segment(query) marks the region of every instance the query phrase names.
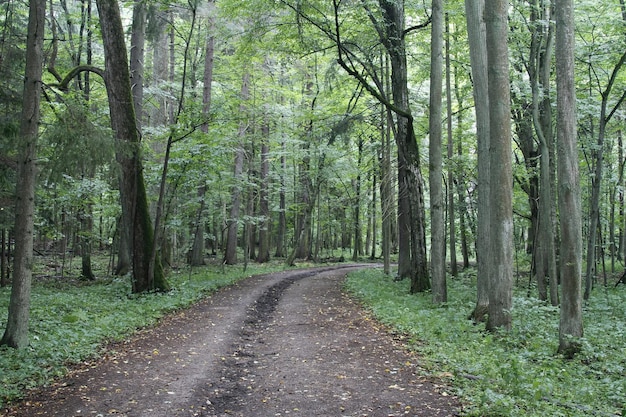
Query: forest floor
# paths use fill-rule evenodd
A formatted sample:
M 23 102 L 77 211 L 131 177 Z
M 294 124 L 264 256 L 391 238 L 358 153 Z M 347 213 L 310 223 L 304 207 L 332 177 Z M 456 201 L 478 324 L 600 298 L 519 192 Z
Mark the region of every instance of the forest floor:
M 224 416 L 374 416 L 457 416 L 463 411 L 460 401 L 450 394 L 447 386 L 424 372 L 420 367 L 420 358 L 407 350 L 400 340 L 371 318 L 358 304 L 342 291 L 344 277 L 350 269 L 343 266 L 284 272 L 252 277 L 219 291 L 190 308 L 167 317 L 157 326 L 141 331 L 127 341 L 110 344 L 100 359 L 73 368 L 68 376 L 47 387 L 29 393 L 25 399 L 2 411 L 5 417 L 29 416 L 102 417 L 110 415 L 133 417 Z

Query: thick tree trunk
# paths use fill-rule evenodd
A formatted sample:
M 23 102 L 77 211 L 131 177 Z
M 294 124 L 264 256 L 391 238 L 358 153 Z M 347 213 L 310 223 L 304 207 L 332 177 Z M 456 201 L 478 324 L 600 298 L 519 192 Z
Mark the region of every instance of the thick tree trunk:
M 21 117 L 19 150 L 17 174 L 14 266 L 14 272 L 6 328 L 0 343 L 15 348 L 22 348 L 28 345 L 28 334 L 33 256 L 34 203 L 35 197 L 36 165 L 36 149 L 40 116 L 40 102 L 42 82 L 43 50 L 43 43 L 45 20 L 45 0 L 30 0 L 29 5 L 29 15 L 26 51 L 26 64 L 24 81 L 23 104 Z
M 129 69 L 124 35 L 118 5 L 115 0 L 97 0 L 105 55 L 105 77 L 112 128 L 115 133 L 117 146 L 116 157 L 121 169 L 122 177 L 120 191 L 122 206 L 131 221 L 132 262 L 133 268 L 132 290 L 136 293 L 154 290 L 167 291 L 169 287 L 159 260 L 155 263 L 154 274 L 150 275 L 149 270 L 153 240 L 153 233 L 143 175 L 141 160 L 139 138 L 132 97 Z
M 574 9 L 572 0 L 556 0 L 555 5 L 556 35 L 555 52 L 557 91 L 557 167 L 559 187 L 558 200 L 559 212 L 567 215 L 567 221 L 561 223 L 560 270 L 562 297 L 559 330 L 559 352 L 568 357 L 575 355 L 581 348 L 580 340 L 583 335 L 581 286 L 582 258 L 581 203 L 578 164 L 576 100 L 576 93 L 574 81 Z
M 476 248 L 477 264 L 477 300 L 475 308 L 470 314 L 470 318 L 476 321 L 485 321 L 489 303 L 488 288 L 489 283 L 488 279 L 491 265 L 489 240 L 490 232 L 490 193 L 491 183 L 489 152 L 490 133 L 489 112 L 486 35 L 486 26 L 483 17 L 485 5 L 484 0 L 465 0 L 465 5 L 469 43 L 474 95 L 478 149 L 478 195 Z
M 408 72 L 404 32 L 405 22 L 404 3 L 380 0 L 379 4 L 383 15 L 386 36 L 382 40 L 389 55 L 391 67 L 391 82 L 393 101 L 396 111 L 396 123 L 395 136 L 398 149 L 398 176 L 399 182 L 398 205 L 399 250 L 398 267 L 398 278 L 411 277 L 411 293 L 422 292 L 430 289 L 426 250 L 424 193 L 419 151 L 413 127 L 413 117 L 409 106 L 408 85 Z
M 490 195 L 490 242 L 491 248 L 489 261 L 493 266 L 489 275 L 489 303 L 487 329 L 493 331 L 499 328 L 509 330 L 511 326 L 513 270 L 512 186 L 510 106 L 510 90 L 508 66 L 508 0 L 486 0 L 485 5 L 486 38 L 488 63 L 490 136 L 490 172 L 492 177 Z
M 137 123 L 137 127 L 141 133 L 141 119 L 143 96 L 143 69 L 146 15 L 145 6 L 143 0 L 137 0 L 134 5 L 132 26 L 130 64 L 131 85 L 135 109 L 138 116 Z M 115 272 L 116 275 L 124 275 L 131 271 L 131 262 L 132 256 L 131 252 L 132 220 L 127 216 L 131 215 L 123 207 L 121 224 L 119 226 L 119 248 L 118 261 Z
M 143 114 L 143 99 L 144 81 L 143 77 L 144 67 L 145 32 L 146 28 L 146 8 L 144 0 L 135 0 L 133 8 L 130 59 L 130 79 L 136 118 L 137 127 L 141 137 Z
M 432 281 L 432 297 L 434 304 L 447 302 L 447 293 L 445 259 L 445 235 L 444 214 L 445 206 L 443 196 L 442 125 L 443 44 L 443 30 L 444 22 L 443 5 L 441 0 L 433 0 L 432 3 L 430 83 L 429 126 L 429 183 L 431 230 L 431 249 L 430 266 Z

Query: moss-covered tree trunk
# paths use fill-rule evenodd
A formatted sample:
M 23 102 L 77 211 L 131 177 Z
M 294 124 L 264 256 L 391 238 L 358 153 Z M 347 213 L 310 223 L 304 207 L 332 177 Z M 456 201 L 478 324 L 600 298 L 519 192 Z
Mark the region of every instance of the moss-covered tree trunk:
M 132 284 L 132 291 L 136 293 L 154 290 L 165 291 L 169 289 L 159 258 L 155 261 L 154 274 L 149 273 L 149 266 L 153 244 L 153 233 L 143 176 L 138 132 L 132 96 L 128 61 L 124 35 L 118 4 L 116 0 L 97 0 L 105 55 L 105 71 L 104 75 L 107 91 L 112 128 L 116 137 L 116 158 L 121 171 L 120 192 L 122 208 L 131 220 Z

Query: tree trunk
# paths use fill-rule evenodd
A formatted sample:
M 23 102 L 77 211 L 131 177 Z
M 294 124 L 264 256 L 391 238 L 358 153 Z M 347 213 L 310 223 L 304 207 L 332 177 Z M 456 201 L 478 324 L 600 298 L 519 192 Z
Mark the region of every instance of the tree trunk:
M 91 259 L 93 232 L 93 211 L 92 204 L 88 203 L 86 207 L 82 208 L 79 213 L 80 232 L 79 239 L 81 254 L 81 278 L 88 280 L 95 280 L 96 278 L 93 272 Z M 85 200 L 89 197 L 85 196 Z
M 224 263 L 229 265 L 233 265 L 237 263 L 237 253 L 238 231 L 239 216 L 241 201 L 241 181 L 243 172 L 244 158 L 244 147 L 243 142 L 247 134 L 248 126 L 246 121 L 241 121 L 238 134 L 240 143 L 236 145 L 234 165 L 234 177 L 235 183 L 231 192 L 231 206 L 228 220 L 227 221 L 227 236 Z M 249 75 L 246 71 L 242 80 L 240 113 L 245 115 L 246 103 L 249 98 Z
M 383 270 L 385 275 L 390 275 L 391 271 L 390 260 L 391 250 L 393 209 L 391 177 L 391 142 L 390 121 L 388 117 L 388 111 L 381 105 L 381 144 L 380 179 L 381 210 L 382 212 L 382 246 Z
M 269 245 L 270 241 L 269 227 L 271 223 L 269 204 L 269 184 L 270 186 L 269 165 L 270 158 L 269 151 L 269 136 L 270 132 L 268 123 L 264 122 L 262 129 L 261 157 L 260 176 L 259 205 L 259 214 L 260 218 L 259 227 L 259 244 L 258 253 L 256 261 L 259 263 L 264 263 L 270 261 L 270 249 Z
M 512 177 L 511 154 L 510 93 L 507 38 L 508 34 L 508 0 L 486 0 L 485 5 L 486 38 L 488 62 L 490 141 L 490 172 L 492 179 L 490 193 L 490 262 L 493 266 L 489 275 L 489 303 L 487 329 L 493 331 L 500 328 L 510 330 L 511 324 L 513 269 Z
M 150 276 L 149 267 L 154 239 L 143 175 L 138 131 L 136 121 L 131 92 L 130 77 L 124 34 L 118 6 L 116 0 L 97 0 L 105 55 L 105 77 L 112 128 L 115 133 L 117 146 L 116 158 L 121 168 L 122 177 L 120 191 L 122 206 L 131 220 L 132 230 L 131 240 L 132 244 L 133 292 L 137 293 L 154 290 L 167 291 L 169 287 L 159 260 L 155 263 L 154 273 Z
M 361 215 L 360 211 L 361 205 L 361 174 L 360 176 L 363 150 L 363 140 L 360 136 L 357 140 L 357 147 L 358 151 L 357 160 L 357 177 L 355 183 L 355 198 L 353 204 L 353 227 L 354 237 L 353 254 L 352 259 L 354 262 L 358 261 L 358 257 L 362 253 L 361 222 Z
M 131 85 L 135 109 L 137 116 L 137 127 L 141 133 L 141 120 L 143 96 L 143 69 L 146 15 L 145 6 L 143 0 L 137 0 L 134 5 L 133 12 L 131 43 L 130 68 Z M 116 275 L 124 275 L 130 272 L 132 255 L 131 252 L 132 220 L 128 217 L 130 213 L 123 209 L 121 224 L 119 227 L 119 250 L 118 261 L 115 272 Z
M 459 206 L 458 212 L 459 220 L 459 231 L 461 248 L 461 252 L 463 260 L 463 270 L 467 269 L 470 265 L 469 254 L 469 250 L 466 221 L 468 205 L 465 201 L 466 186 L 463 175 L 459 173 L 452 181 L 454 182 Z M 457 111 L 457 121 L 458 139 L 456 145 L 456 153 L 460 161 L 463 159 L 463 140 L 462 140 L 464 129 L 464 110 Z M 453 65 L 454 77 L 454 88 L 458 109 L 464 109 L 464 98 L 459 85 L 459 75 L 458 77 L 459 66 Z M 454 169 L 451 171 L 454 173 Z
M 455 192 L 454 182 L 455 182 L 452 159 L 454 154 L 452 121 L 453 117 L 452 110 L 451 64 L 450 53 L 450 32 L 449 17 L 446 12 L 445 19 L 445 63 L 446 83 L 447 123 L 447 156 L 448 160 L 447 179 L 447 195 L 448 199 L 447 212 L 449 228 L 449 238 L 450 268 L 451 274 L 454 278 L 458 275 L 457 264 L 456 243 L 456 216 L 454 196 Z
M 583 335 L 581 285 L 582 242 L 581 229 L 581 208 L 578 166 L 576 95 L 574 80 L 574 13 L 573 0 L 555 0 L 556 37 L 555 49 L 557 94 L 557 162 L 557 167 L 559 187 L 558 200 L 559 211 L 562 215 L 566 213 L 568 221 L 561 222 L 560 271 L 562 295 L 559 330 L 559 352 L 568 357 L 574 356 L 581 349 L 580 340 Z
M 445 206 L 443 196 L 442 127 L 443 42 L 443 34 L 444 20 L 443 5 L 441 0 L 432 0 L 431 40 L 430 87 L 429 122 L 429 182 L 431 229 L 431 255 L 432 299 L 435 304 L 447 302 L 447 294 L 445 260 L 445 236 L 444 213 Z
M 199 205 L 195 221 L 193 227 L 193 241 L 191 251 L 189 257 L 189 262 L 190 266 L 199 266 L 204 265 L 204 235 L 205 229 L 204 214 L 206 203 L 205 204 L 206 186 L 203 185 L 198 187 L 197 196 L 198 194 Z
M 135 0 L 133 9 L 130 56 L 130 79 L 137 126 L 141 138 L 143 114 L 143 92 L 144 82 L 143 78 L 144 64 L 145 33 L 146 29 L 146 8 L 144 0 Z
M 212 88 L 213 72 L 214 52 L 213 19 L 210 17 L 205 49 L 204 65 L 202 107 L 203 124 L 201 126 L 201 131 L 206 135 L 209 130 L 210 109 L 212 96 Z M 205 198 L 206 194 L 206 186 L 203 184 L 198 187 L 198 195 L 200 202 L 196 219 L 192 249 L 190 259 L 190 265 L 195 266 L 204 265 L 205 240 L 204 238 L 205 226 L 204 211 L 206 204 Z
M 554 164 L 551 151 L 554 139 L 553 135 L 550 81 L 553 46 L 553 26 L 549 25 L 546 31 L 542 32 L 538 38 L 542 42 L 533 53 L 536 70 L 532 77 L 533 107 L 533 119 L 539 143 L 540 164 L 538 209 L 539 213 L 537 238 L 538 242 L 536 249 L 537 257 L 536 268 L 538 287 L 545 287 L 545 277 L 549 278 L 549 286 L 550 300 L 553 306 L 558 305 L 558 277 L 555 247 L 555 228 L 556 220 L 554 196 L 557 192 L 554 188 L 552 171 Z M 533 21 L 550 19 L 550 6 L 541 15 L 533 12 Z M 539 99 L 539 85 L 542 89 L 542 100 Z M 536 27 L 544 27 L 537 23 Z
M 43 50 L 43 43 L 45 20 L 45 0 L 30 0 L 29 5 L 29 19 L 28 24 L 22 113 L 21 117 L 17 180 L 15 230 L 14 273 L 8 312 L 7 325 L 0 344 L 16 348 L 26 347 L 29 341 L 28 334 L 33 255 L 34 206 L 36 173 L 36 150 L 40 117 L 40 103 L 42 82 Z
M 426 251 L 424 194 L 419 151 L 413 127 L 413 117 L 409 106 L 408 75 L 404 32 L 405 22 L 404 3 L 380 0 L 379 3 L 384 21 L 386 35 L 382 40 L 390 59 L 392 96 L 396 114 L 396 123 L 395 136 L 398 149 L 398 177 L 399 181 L 398 204 L 398 221 L 400 248 L 398 263 L 398 276 L 401 280 L 406 277 L 411 277 L 411 293 L 427 291 L 430 287 Z
M 281 144 L 281 154 L 280 161 L 281 169 L 280 178 L 279 201 L 278 223 L 276 239 L 276 248 L 275 257 L 281 258 L 285 256 L 285 246 L 286 224 L 286 193 L 285 180 L 284 178 L 286 170 L 286 161 L 285 152 L 286 148 L 284 140 Z
M 470 316 L 474 321 L 485 321 L 489 303 L 488 280 L 491 265 L 489 240 L 490 232 L 490 193 L 491 183 L 489 152 L 490 140 L 489 105 L 487 63 L 486 26 L 483 17 L 485 6 L 484 0 L 465 0 L 465 5 L 469 43 L 472 75 L 474 86 L 473 90 L 475 105 L 477 138 L 478 146 L 478 195 L 476 248 L 477 264 L 477 300 L 476 305 Z
M 6 229 L 3 227 L 1 231 L 0 240 L 0 287 L 5 287 L 8 283 L 8 267 L 7 244 L 7 236 Z

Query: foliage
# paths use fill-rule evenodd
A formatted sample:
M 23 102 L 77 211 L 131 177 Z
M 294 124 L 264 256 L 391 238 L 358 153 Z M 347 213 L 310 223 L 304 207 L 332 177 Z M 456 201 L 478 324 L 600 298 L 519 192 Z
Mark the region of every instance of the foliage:
M 94 358 L 101 354 L 105 343 L 124 339 L 140 328 L 153 325 L 167 313 L 186 307 L 218 289 L 250 275 L 282 269 L 283 263 L 263 265 L 249 265 L 247 271 L 235 266 L 222 268 L 215 266 L 190 270 L 183 270 L 170 274 L 168 280 L 172 287 L 169 293 L 150 293 L 139 296 L 131 294 L 131 287 L 128 279 L 117 278 L 92 282 L 79 282 L 54 278 L 39 279 L 34 284 L 31 304 L 30 347 L 23 349 L 0 348 L 0 408 L 3 402 L 17 399 L 27 390 L 50 382 L 66 373 L 69 366 Z M 0 288 L 0 328 L 5 326 L 10 293 L 10 288 Z
M 449 282 L 449 302 L 443 307 L 433 306 L 429 295 L 408 295 L 408 282 L 393 282 L 379 271 L 373 269 L 350 274 L 346 287 L 364 302 L 377 318 L 400 334 L 422 357 L 424 367 L 431 374 L 442 378 L 455 387 L 459 396 L 467 403 L 467 416 L 568 416 L 623 415 L 626 395 L 626 334 L 623 324 L 626 319 L 626 293 L 623 287 L 605 289 L 594 294 L 585 308 L 585 334 L 582 352 L 573 360 L 566 360 L 556 354 L 559 314 L 558 309 L 532 298 L 526 298 L 521 288 L 514 297 L 513 318 L 513 331 L 507 334 L 490 334 L 466 319 L 475 301 L 475 271 L 470 271 Z

